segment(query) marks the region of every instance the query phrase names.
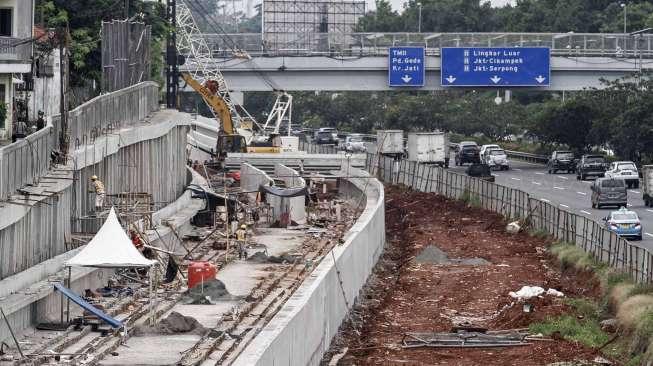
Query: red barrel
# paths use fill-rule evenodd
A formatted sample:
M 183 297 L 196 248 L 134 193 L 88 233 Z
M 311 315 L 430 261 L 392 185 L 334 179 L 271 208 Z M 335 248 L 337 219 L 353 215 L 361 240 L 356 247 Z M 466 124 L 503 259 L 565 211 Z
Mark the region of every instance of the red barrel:
M 216 266 L 210 262 L 204 261 L 194 261 L 196 262 L 191 262 L 188 268 L 188 288 L 192 288 L 197 284 L 203 281 L 207 281 L 215 279 L 216 273 Z

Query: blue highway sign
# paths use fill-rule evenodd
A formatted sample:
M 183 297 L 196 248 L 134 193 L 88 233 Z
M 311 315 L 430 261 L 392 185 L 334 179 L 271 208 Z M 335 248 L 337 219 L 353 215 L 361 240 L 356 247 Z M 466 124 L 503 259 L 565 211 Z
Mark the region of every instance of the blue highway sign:
M 419 87 L 424 86 L 425 72 L 425 55 L 423 47 L 391 47 L 389 50 L 388 60 L 389 64 L 388 72 L 389 86 L 394 87 Z
M 447 87 L 467 87 L 471 86 L 480 87 L 550 86 L 550 49 L 538 47 L 517 47 L 513 48 L 441 48 L 441 85 Z

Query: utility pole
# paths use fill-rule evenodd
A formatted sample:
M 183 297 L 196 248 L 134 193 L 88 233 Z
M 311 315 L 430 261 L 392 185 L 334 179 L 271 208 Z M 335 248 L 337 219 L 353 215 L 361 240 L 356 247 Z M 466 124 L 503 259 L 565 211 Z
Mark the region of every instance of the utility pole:
M 168 33 L 166 39 L 166 108 L 177 108 L 178 72 L 176 41 L 176 0 L 166 0 L 166 19 L 171 29 Z
M 60 70 L 60 124 L 59 149 L 64 160 L 65 165 L 69 148 L 69 143 L 70 139 L 68 133 L 68 102 L 67 98 L 69 79 L 68 44 L 67 45 L 68 35 L 68 28 L 67 27 L 62 27 L 57 30 L 57 36 L 59 44 Z
M 417 3 L 418 9 L 418 33 L 421 33 L 422 14 L 422 3 L 420 2 Z

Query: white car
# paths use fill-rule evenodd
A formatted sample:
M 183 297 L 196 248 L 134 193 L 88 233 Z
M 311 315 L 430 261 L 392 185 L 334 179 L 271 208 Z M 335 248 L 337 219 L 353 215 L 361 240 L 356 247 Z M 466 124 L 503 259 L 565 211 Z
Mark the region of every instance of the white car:
M 344 148 L 347 152 L 366 152 L 367 149 L 363 140 L 362 135 L 357 134 L 353 134 L 346 137 L 345 141 Z
M 631 161 L 617 161 L 611 163 L 605 173 L 605 177 L 611 178 L 624 179 L 626 183 L 628 188 L 639 188 L 639 174 L 636 165 Z
M 492 168 L 503 170 L 509 170 L 509 163 L 507 155 L 503 149 L 492 149 L 486 150 L 483 156 L 483 162 Z
M 487 145 L 482 145 L 479 152 L 480 154 L 480 156 L 484 156 L 487 151 L 493 149 L 501 149 L 501 147 L 499 145 L 495 144 L 485 144 Z

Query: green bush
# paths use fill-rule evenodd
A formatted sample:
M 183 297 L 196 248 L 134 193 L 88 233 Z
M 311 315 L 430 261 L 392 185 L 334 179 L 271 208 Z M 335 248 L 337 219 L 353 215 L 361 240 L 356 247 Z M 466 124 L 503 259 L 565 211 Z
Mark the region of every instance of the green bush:
M 578 342 L 592 348 L 597 348 L 605 344 L 610 338 L 608 334 L 602 331 L 596 319 L 585 319 L 579 320 L 576 316 L 568 315 L 563 315 L 558 317 L 552 318 L 544 322 L 531 324 L 529 327 L 529 331 L 534 334 L 540 333 L 546 336 L 549 336 L 557 332 L 566 340 Z

